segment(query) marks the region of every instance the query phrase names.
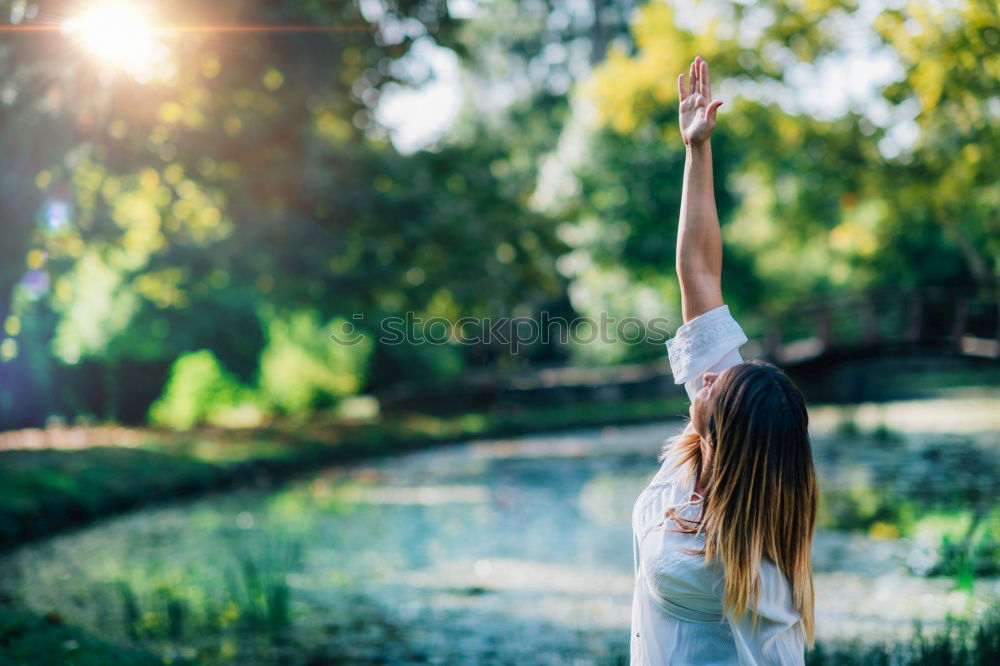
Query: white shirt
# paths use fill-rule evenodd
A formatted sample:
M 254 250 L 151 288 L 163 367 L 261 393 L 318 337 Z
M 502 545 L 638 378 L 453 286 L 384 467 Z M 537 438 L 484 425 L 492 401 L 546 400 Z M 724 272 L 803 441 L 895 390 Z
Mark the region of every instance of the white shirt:
M 700 550 L 704 545 L 704 535 L 675 532 L 677 525 L 664 517 L 667 507 L 676 507 L 682 517 L 697 518 L 700 512 L 700 499 L 680 470 L 671 470 L 675 461 L 668 456 L 655 476 L 637 500 L 632 515 L 635 583 L 632 613 L 631 666 L 728 666 L 803 665 L 805 634 L 799 614 L 794 610 L 791 587 L 783 573 L 767 558 L 762 559 L 758 625 L 752 627 L 750 612 L 736 620 L 722 616 L 723 571 L 718 560 L 707 566 L 703 555 L 692 555 L 684 549 Z M 700 388 L 704 372 L 720 372 L 743 361 L 737 349 L 748 340 L 725 306 L 720 306 L 682 325 L 667 345 L 675 382 L 684 384 L 690 398 Z

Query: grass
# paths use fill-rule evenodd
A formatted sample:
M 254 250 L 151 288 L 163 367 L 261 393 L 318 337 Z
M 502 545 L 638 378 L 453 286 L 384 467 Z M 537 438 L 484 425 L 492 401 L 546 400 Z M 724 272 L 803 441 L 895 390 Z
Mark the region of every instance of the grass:
M 276 459 L 253 460 L 239 463 L 212 463 L 188 456 L 149 450 L 114 447 L 98 447 L 79 451 L 42 450 L 38 451 L 11 451 L 0 453 L 0 547 L 50 535 L 64 528 L 85 523 L 95 518 L 159 501 L 259 479 L 261 473 L 280 473 L 297 467 L 293 462 Z
M 301 556 L 297 543 L 290 543 L 279 549 L 263 547 L 261 553 L 240 555 L 233 566 L 224 566 L 222 588 L 219 595 L 205 594 L 206 588 L 195 586 L 179 586 L 172 580 L 119 580 L 112 586 L 107 605 L 117 611 L 114 615 L 120 618 L 120 626 L 109 627 L 112 633 L 106 635 L 168 651 L 171 646 L 201 637 L 218 637 L 191 655 L 217 658 L 223 645 L 235 646 L 242 641 L 279 641 L 292 622 L 291 603 L 291 588 L 287 580 L 287 573 L 295 568 L 295 559 Z M 236 656 L 237 650 L 232 646 L 231 651 Z
M 43 617 L 22 613 L 0 605 L 0 666 L 107 666 L 111 664 L 126 664 L 130 666 L 162 666 L 166 664 L 186 665 L 195 663 L 183 659 L 165 660 L 143 650 L 114 645 L 98 639 L 83 631 L 65 624 L 57 614 L 51 613 Z
M 979 623 L 962 620 L 950 620 L 942 631 L 929 634 L 917 627 L 914 639 L 909 642 L 890 645 L 868 646 L 846 643 L 827 645 L 820 644 L 806 654 L 806 666 L 993 666 L 1000 663 L 1000 608 L 995 608 Z
M 980 621 L 950 620 L 942 631 L 929 633 L 916 626 L 914 639 L 908 642 L 879 645 L 864 645 L 846 642 L 826 644 L 820 643 L 806 654 L 805 666 L 994 666 L 1000 663 L 1000 608 L 995 608 Z M 103 666 L 107 664 L 127 664 L 131 666 L 150 666 L 168 664 L 186 665 L 196 663 L 185 659 L 162 659 L 146 651 L 110 644 L 65 624 L 56 613 L 43 617 L 19 613 L 0 605 L 0 666 L 28 665 Z M 630 663 L 627 644 L 613 645 L 602 663 L 618 666 Z
M 233 663 L 249 657 L 260 658 L 267 650 L 287 643 L 293 623 L 292 590 L 288 577 L 302 568 L 303 543 L 297 536 L 286 534 L 277 537 L 240 531 L 226 552 L 217 553 L 203 568 L 174 568 L 134 571 L 123 569 L 108 577 L 104 584 L 94 587 L 86 603 L 66 601 L 71 606 L 40 616 L 11 598 L 0 596 L 0 666 L 19 664 L 106 664 Z M 102 637 L 98 640 L 81 628 L 69 627 L 65 623 L 85 625 Z

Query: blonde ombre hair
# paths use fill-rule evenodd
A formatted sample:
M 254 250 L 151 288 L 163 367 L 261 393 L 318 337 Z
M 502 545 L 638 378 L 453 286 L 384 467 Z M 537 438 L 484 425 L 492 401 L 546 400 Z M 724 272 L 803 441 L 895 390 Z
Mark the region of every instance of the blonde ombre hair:
M 735 365 L 718 376 L 705 399 L 696 403 L 692 424 L 665 446 L 660 458 L 677 457 L 674 467 L 686 472 L 703 496 L 700 520 L 687 520 L 671 510 L 668 514 L 684 533 L 702 532 L 706 538 L 703 553 L 707 562 L 718 557 L 724 572 L 723 609 L 734 618 L 750 610 L 756 623 L 762 557 L 766 556 L 781 570 L 791 585 L 795 610 L 801 615 L 808 644 L 814 643 L 814 596 L 811 563 L 811 547 L 815 526 L 818 494 L 808 432 L 808 416 L 802 394 L 779 368 L 757 360 Z

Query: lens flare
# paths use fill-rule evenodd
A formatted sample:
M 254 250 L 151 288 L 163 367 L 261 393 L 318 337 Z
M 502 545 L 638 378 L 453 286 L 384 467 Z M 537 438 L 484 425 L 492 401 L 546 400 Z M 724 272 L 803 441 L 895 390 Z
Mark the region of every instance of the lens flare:
M 168 55 L 167 49 L 156 39 L 156 32 L 150 19 L 141 9 L 127 3 L 109 3 L 92 7 L 81 14 L 67 19 L 61 26 L 63 33 L 77 39 L 82 46 L 107 66 L 121 66 L 138 78 L 146 79 L 155 75 L 157 68 L 164 64 Z

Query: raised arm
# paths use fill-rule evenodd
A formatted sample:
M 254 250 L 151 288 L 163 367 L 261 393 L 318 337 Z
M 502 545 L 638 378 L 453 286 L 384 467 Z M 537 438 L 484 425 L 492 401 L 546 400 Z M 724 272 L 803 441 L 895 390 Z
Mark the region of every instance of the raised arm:
M 681 135 L 686 147 L 686 156 L 676 255 L 676 268 L 682 293 L 682 314 L 684 322 L 723 304 L 721 289 L 722 250 L 719 223 L 715 201 L 712 174 L 712 157 L 709 137 L 715 126 L 717 110 L 722 101 L 712 101 L 707 62 L 698 56 L 690 66 L 690 90 L 685 86 L 684 73 L 677 78 L 680 96 L 679 115 Z

